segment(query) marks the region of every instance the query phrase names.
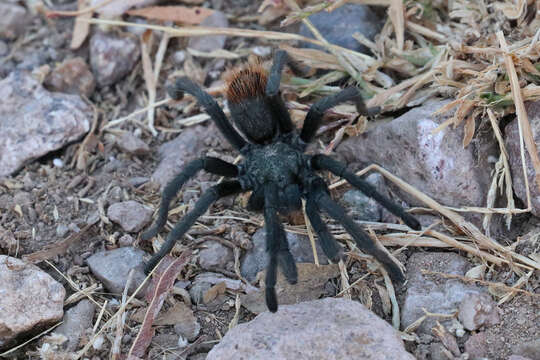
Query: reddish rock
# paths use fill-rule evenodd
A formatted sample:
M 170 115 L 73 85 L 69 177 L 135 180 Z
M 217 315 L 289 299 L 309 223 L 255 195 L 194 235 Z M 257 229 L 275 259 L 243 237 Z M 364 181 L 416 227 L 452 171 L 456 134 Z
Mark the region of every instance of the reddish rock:
M 93 75 L 84 59 L 78 57 L 76 58 L 68 59 L 59 64 L 55 68 L 45 80 L 45 85 L 52 91 L 61 92 L 71 94 L 77 94 L 89 97 L 94 92 L 96 83 Z
M 499 323 L 499 317 L 497 305 L 488 294 L 482 293 L 476 293 L 472 294 L 467 294 L 460 303 L 458 318 L 465 328 L 470 331 L 475 330 L 483 326 L 490 326 Z
M 140 47 L 138 39 L 133 34 L 124 33 L 118 34 L 98 31 L 92 35 L 90 42 L 90 62 L 93 72 L 96 77 L 97 83 L 101 87 L 111 85 L 123 78 L 131 72 L 140 57 Z
M 0 255 L 0 302 L 0 348 L 9 344 L 15 337 L 44 327 L 60 320 L 63 315 L 63 305 L 65 294 L 65 290 L 62 285 L 36 266 L 12 257 Z
M 11 175 L 18 170 L 26 163 L 42 156 L 80 138 L 89 130 L 92 117 L 92 109 L 79 96 L 46 91 L 38 81 L 28 74 L 20 71 L 14 71 L 0 83 L 0 177 Z

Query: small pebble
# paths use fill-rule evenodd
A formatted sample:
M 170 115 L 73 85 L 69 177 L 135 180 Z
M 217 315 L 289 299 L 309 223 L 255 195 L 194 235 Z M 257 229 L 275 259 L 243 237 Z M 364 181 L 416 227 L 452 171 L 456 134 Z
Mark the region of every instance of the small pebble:
M 54 158 L 53 161 L 53 165 L 58 168 L 62 168 L 64 165 L 63 161 L 59 158 Z
M 65 224 L 59 224 L 56 229 L 56 233 L 59 238 L 64 238 L 67 233 L 68 233 L 69 229 Z

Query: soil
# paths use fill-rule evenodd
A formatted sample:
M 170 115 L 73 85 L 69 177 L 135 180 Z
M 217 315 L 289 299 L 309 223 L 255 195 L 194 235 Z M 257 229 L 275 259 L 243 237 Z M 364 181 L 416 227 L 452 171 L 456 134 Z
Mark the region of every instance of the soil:
M 157 150 L 160 145 L 176 137 L 184 129 L 175 120 L 182 115 L 197 114 L 198 109 L 186 110 L 173 105 L 160 108 L 156 111 L 156 126 L 171 129 L 154 136 L 143 126 L 138 126 L 136 122 L 127 122 L 121 127 L 123 131 L 141 133 L 140 138 L 148 144 L 152 150 L 148 156 L 133 156 L 120 151 L 114 142 L 114 132 L 101 132 L 88 143 L 85 169 L 78 169 L 75 165 L 81 150 L 81 143 L 77 142 L 30 164 L 13 176 L 0 182 L 0 229 L 11 235 L 3 237 L 0 245 L 3 253 L 18 257 L 52 246 L 85 226 L 111 204 L 119 201 L 135 200 L 156 208 L 160 200 L 159 185 L 148 180 L 160 161 Z M 53 66 L 68 57 L 80 56 L 89 61 L 88 41 L 79 49 L 75 51 L 69 49 L 73 24 L 73 18 L 46 19 L 36 14 L 19 41 L 6 42 L 10 53 L 10 59 L 0 61 L 0 79 L 17 67 L 32 70 L 44 65 Z M 66 280 L 67 276 L 82 289 L 98 281 L 89 273 L 84 260 L 96 252 L 118 247 L 118 240 L 125 232 L 116 224 L 100 221 L 88 228 L 66 252 L 47 263 L 41 262 L 39 266 L 65 286 L 69 296 L 76 292 Z M 157 359 L 168 353 L 167 359 L 202 356 L 226 333 L 235 313 L 233 293 L 221 296 L 210 306 L 201 305 L 192 307 L 201 327 L 200 338 L 184 350 L 165 350 L 171 344 L 164 335 L 174 333 L 172 326 L 159 328 L 151 350 L 152 358 Z M 540 336 L 540 332 L 532 333 L 523 330 L 538 327 L 540 309 L 535 299 L 519 296 L 501 307 L 503 322 L 486 330 L 491 338 L 498 339 L 489 349 L 489 359 L 503 359 L 512 354 L 515 345 Z M 134 73 L 113 86 L 98 88 L 88 100 L 96 106 L 100 124 L 129 114 L 145 105 L 146 89 L 140 63 Z M 262 224 L 262 216 L 248 212 L 242 206 L 246 199 L 239 197 L 233 201 L 221 201 L 211 208 L 211 214 L 223 215 L 223 219 L 201 218 L 194 231 L 205 228 L 210 231 L 225 225 L 228 232 L 237 227 L 251 236 L 258 226 L 230 218 L 237 217 L 255 220 Z M 193 60 L 197 73 L 210 74 L 206 76 L 205 85 L 209 86 L 218 81 L 223 72 L 242 61 L 198 58 Z M 237 18 L 254 14 L 260 3 L 248 1 L 216 0 L 207 4 Z M 377 289 L 373 284 L 375 276 L 368 276 L 353 293 L 353 299 L 365 299 L 365 292 L 373 293 L 372 310 L 379 316 L 391 322 L 391 317 L 385 313 Z M 237 155 L 211 133 L 217 130 L 208 121 L 201 124 L 208 136 L 203 153 L 216 153 L 225 158 L 234 159 Z M 201 191 L 220 178 L 201 173 L 186 185 L 178 198 L 188 201 L 198 197 Z M 174 73 L 173 53 L 183 48 L 186 40 L 172 40 L 168 50 L 158 83 L 165 84 L 170 74 Z M 228 37 L 225 49 L 273 45 L 262 39 L 251 40 Z M 13 358 L 39 359 L 36 350 L 43 340 L 35 340 L 16 352 Z M 85 358 L 97 359 L 109 358 L 110 342 L 106 341 L 101 349 L 91 348 Z M 123 341 L 123 350 L 127 351 L 137 332 L 137 323 L 128 322 Z M 280 29 L 276 24 L 266 27 L 248 21 L 231 24 L 238 27 L 273 30 Z M 184 272 L 187 280 L 192 280 L 201 270 L 193 260 Z M 50 0 L 56 9 L 75 10 L 75 2 Z M 350 266 L 351 283 L 365 273 L 365 266 Z M 335 295 L 339 290 L 339 279 L 332 279 L 328 284 L 327 296 Z M 239 322 L 249 321 L 255 316 L 242 307 Z M 136 234 L 131 234 L 136 240 L 135 245 L 151 253 L 151 244 L 139 242 Z M 104 293 L 95 295 L 100 303 L 114 298 Z M 158 86 L 157 100 L 165 97 L 164 86 Z M 320 140 L 326 144 L 332 139 L 333 134 L 326 134 Z M 175 224 L 181 217 L 177 214 L 169 217 L 170 223 Z M 399 258 L 405 263 L 410 251 L 421 251 L 413 248 Z M 417 346 L 410 342 L 407 349 L 414 353 Z M 53 165 L 54 159 L 61 159 L 63 167 Z M 147 121 L 143 115 L 136 119 L 141 122 Z M 332 193 L 337 198 L 341 196 L 341 191 Z M 114 332 L 105 337 L 112 341 Z M 18 205 L 21 211 L 13 211 Z M 204 237 L 193 235 L 195 239 Z

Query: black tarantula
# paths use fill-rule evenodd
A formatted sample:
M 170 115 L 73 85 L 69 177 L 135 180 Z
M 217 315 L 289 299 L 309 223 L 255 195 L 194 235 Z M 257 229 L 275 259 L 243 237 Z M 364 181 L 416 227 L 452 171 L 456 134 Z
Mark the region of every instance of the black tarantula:
M 307 145 L 314 137 L 326 110 L 345 101 L 355 101 L 359 112 L 367 111 L 356 87 L 349 87 L 333 95 L 322 98 L 312 105 L 308 112 L 300 133 L 294 127 L 279 90 L 281 74 L 287 58 L 286 51 L 276 51 L 270 72 L 266 71 L 260 64 L 253 64 L 234 72 L 227 82 L 226 96 L 235 125 L 243 133 L 243 138 L 233 127 L 215 100 L 188 78 L 180 78 L 167 90 L 173 99 L 180 99 L 186 92 L 195 97 L 211 117 L 225 137 L 243 156 L 244 160 L 237 166 L 216 158 L 204 157 L 191 162 L 164 189 L 158 216 L 154 226 L 142 235 L 143 240 L 152 239 L 165 224 L 170 203 L 184 183 L 202 169 L 214 174 L 237 179 L 222 182 L 213 186 L 202 195 L 193 208 L 170 232 L 164 244 L 146 265 L 145 272 L 150 272 L 184 235 L 200 216 L 204 214 L 213 202 L 222 197 L 252 190 L 248 203 L 248 210 L 263 211 L 266 230 L 266 249 L 269 254 L 265 283 L 266 289 L 265 294 L 267 307 L 272 312 L 277 311 L 278 306 L 275 288 L 278 264 L 288 282 L 292 284 L 297 282 L 297 268 L 289 249 L 285 233 L 278 215 L 301 209 L 301 198 L 305 199 L 307 215 L 325 253 L 330 260 L 337 261 L 341 258 L 341 248 L 329 231 L 319 213 L 323 211 L 343 225 L 360 249 L 373 256 L 384 265 L 394 280 L 401 281 L 405 279 L 403 271 L 390 254 L 373 240 L 347 215 L 345 210 L 330 197 L 326 182 L 315 172 L 325 170 L 345 179 L 352 185 L 371 197 L 415 230 L 420 230 L 420 223 L 402 208 L 380 194 L 369 184 L 349 170 L 347 166 L 325 155 L 308 155 L 304 153 Z

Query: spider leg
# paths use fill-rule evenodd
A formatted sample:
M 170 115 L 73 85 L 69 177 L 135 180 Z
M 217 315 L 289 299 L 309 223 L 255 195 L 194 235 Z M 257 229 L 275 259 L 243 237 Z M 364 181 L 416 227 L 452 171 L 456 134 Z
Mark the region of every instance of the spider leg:
M 264 197 L 265 201 L 264 208 L 264 213 L 266 233 L 266 246 L 269 257 L 265 281 L 265 296 L 268 309 L 272 312 L 277 311 L 278 305 L 275 287 L 277 276 L 277 266 L 279 261 L 279 263 L 286 278 L 289 283 L 293 284 L 297 282 L 297 269 L 293 258 L 289 250 L 285 234 L 282 225 L 279 220 L 277 211 L 278 207 L 278 199 L 277 188 L 275 184 L 270 183 L 265 186 Z
M 222 110 L 214 99 L 198 85 L 186 77 L 181 77 L 171 86 L 167 88 L 168 93 L 171 98 L 178 100 L 182 98 L 185 91 L 195 97 L 199 103 L 203 106 L 225 137 L 236 149 L 240 150 L 247 144 L 241 136 L 233 127 Z
M 235 180 L 236 181 L 225 181 L 213 186 L 205 192 L 203 194 L 196 203 L 193 209 L 184 216 L 179 223 L 176 224 L 167 237 L 165 242 L 159 250 L 148 262 L 145 266 L 145 272 L 148 273 L 158 264 L 160 260 L 170 252 L 176 241 L 182 237 L 191 227 L 199 217 L 203 215 L 208 209 L 212 203 L 222 197 L 238 193 L 243 190 L 240 182 Z
M 313 196 L 310 195 L 306 200 L 306 213 L 313 228 L 318 236 L 319 241 L 321 245 L 322 249 L 327 257 L 334 262 L 337 262 L 339 259 L 341 250 L 338 244 L 335 239 L 329 231 L 325 223 L 323 222 L 319 213 L 319 210 Z
M 368 112 L 360 94 L 356 87 L 348 87 L 335 94 L 322 98 L 313 104 L 310 108 L 306 116 L 300 137 L 305 143 L 310 142 L 314 137 L 321 123 L 325 111 L 341 103 L 351 100 L 355 100 L 357 109 L 360 114 L 367 114 Z
M 155 236 L 166 223 L 169 208 L 171 200 L 175 197 L 180 188 L 199 171 L 203 169 L 211 173 L 228 177 L 234 177 L 238 175 L 238 168 L 234 165 L 217 158 L 209 157 L 203 157 L 192 161 L 187 164 L 181 173 L 175 176 L 166 186 L 163 191 L 160 207 L 154 226 L 141 235 L 141 239 L 145 241 L 150 239 Z
M 258 212 L 262 210 L 264 205 L 264 188 L 260 188 L 258 189 L 253 191 L 248 200 L 247 209 L 247 210 L 252 211 Z
M 282 72 L 288 57 L 286 52 L 283 50 L 277 50 L 273 59 L 273 64 L 270 71 L 266 87 L 265 93 L 271 105 L 275 117 L 278 121 L 281 133 L 290 133 L 294 128 L 290 115 L 279 91 Z
M 319 208 L 327 213 L 331 217 L 342 224 L 347 232 L 352 236 L 358 248 L 373 256 L 384 265 L 392 279 L 398 282 L 403 282 L 405 279 L 404 273 L 397 263 L 386 249 L 378 244 L 357 225 L 351 218 L 347 216 L 345 210 L 328 195 L 326 185 L 321 178 L 317 178 L 314 182 L 313 187 L 313 198 Z
M 393 214 L 401 218 L 407 226 L 415 230 L 421 230 L 421 226 L 417 219 L 408 213 L 400 206 L 381 194 L 370 184 L 352 172 L 346 169 L 346 165 L 326 155 L 319 154 L 314 156 L 311 161 L 314 168 L 318 170 L 329 170 L 334 174 L 347 180 L 352 185 L 368 196 L 374 199 Z

